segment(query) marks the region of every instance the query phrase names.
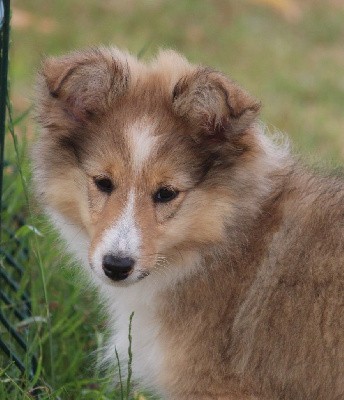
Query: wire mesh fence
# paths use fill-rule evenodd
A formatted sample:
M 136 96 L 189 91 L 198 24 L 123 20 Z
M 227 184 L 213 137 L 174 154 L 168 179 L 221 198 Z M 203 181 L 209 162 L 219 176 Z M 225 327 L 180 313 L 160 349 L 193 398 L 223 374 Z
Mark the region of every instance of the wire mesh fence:
M 15 236 L 19 228 L 25 224 L 23 215 L 10 215 L 7 210 L 11 196 L 7 194 L 5 202 L 2 197 L 5 188 L 4 171 L 6 164 L 4 156 L 6 125 L 6 112 L 8 104 L 8 63 L 10 27 L 10 0 L 0 0 L 0 211 L 0 337 L 0 373 L 1 383 L 10 396 L 13 389 L 13 382 L 20 386 L 22 382 L 29 382 L 38 381 L 35 377 L 37 370 L 37 360 L 31 347 L 29 323 L 32 319 L 31 304 L 28 289 L 28 279 L 26 266 L 28 261 L 28 247 L 26 241 Z M 31 392 L 35 396 L 35 389 Z

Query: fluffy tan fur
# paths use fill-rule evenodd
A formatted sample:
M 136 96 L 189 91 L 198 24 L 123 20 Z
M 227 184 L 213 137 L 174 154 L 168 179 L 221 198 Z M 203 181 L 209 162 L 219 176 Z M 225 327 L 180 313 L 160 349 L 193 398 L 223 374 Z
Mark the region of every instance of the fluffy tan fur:
M 151 374 L 151 383 L 165 398 L 179 400 L 205 399 L 240 400 L 338 400 L 344 398 L 344 184 L 342 177 L 318 176 L 299 164 L 284 150 L 272 143 L 256 120 L 260 105 L 234 82 L 216 71 L 189 64 L 182 56 L 170 51 L 162 52 L 148 65 L 116 49 L 101 48 L 46 60 L 38 79 L 37 92 L 37 119 L 43 131 L 33 149 L 34 182 L 38 199 L 50 215 L 57 215 L 83 233 L 91 264 L 104 235 L 123 213 L 129 193 L 134 190 L 135 221 L 142 235 L 140 263 L 147 276 L 141 281 L 118 290 L 113 283 L 95 280 L 108 302 L 111 313 L 118 298 L 118 321 L 126 320 L 125 306 L 139 320 L 133 345 L 138 354 L 147 346 L 146 368 L 154 370 L 155 360 L 150 360 L 149 339 L 140 342 L 140 337 L 152 336 L 152 346 L 158 343 L 157 371 Z M 139 127 L 144 125 L 154 138 L 154 145 L 137 169 L 127 131 L 135 124 Z M 174 186 L 181 194 L 169 204 L 155 204 L 151 197 L 161 185 Z M 114 181 L 115 189 L 111 195 L 100 192 L 94 184 L 94 177 L 105 176 Z M 134 370 L 139 378 L 144 373 L 134 359 Z M 66 238 L 64 221 L 57 226 Z

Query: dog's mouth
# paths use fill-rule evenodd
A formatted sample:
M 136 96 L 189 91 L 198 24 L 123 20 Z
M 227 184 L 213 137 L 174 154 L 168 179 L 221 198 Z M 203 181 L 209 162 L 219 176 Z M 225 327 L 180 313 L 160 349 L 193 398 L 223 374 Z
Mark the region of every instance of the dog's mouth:
M 133 285 L 136 283 L 140 282 L 149 275 L 150 275 L 150 272 L 148 271 L 136 270 L 138 271 L 134 271 L 125 277 L 123 277 L 119 280 L 114 280 L 103 274 L 104 278 L 107 282 L 109 284 L 112 286 L 116 286 L 125 287 Z
M 150 275 L 150 272 L 148 271 L 140 271 L 140 273 L 137 278 L 138 281 L 142 280 L 149 275 Z

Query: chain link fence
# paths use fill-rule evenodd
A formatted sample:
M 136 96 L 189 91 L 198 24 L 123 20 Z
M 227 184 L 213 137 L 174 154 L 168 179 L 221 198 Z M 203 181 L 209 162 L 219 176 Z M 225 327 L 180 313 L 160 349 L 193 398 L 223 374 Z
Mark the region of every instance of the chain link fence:
M 28 283 L 26 267 L 28 262 L 28 250 L 27 243 L 16 236 L 18 229 L 24 225 L 24 219 L 22 215 L 9 215 L 7 203 L 11 197 L 8 193 L 3 201 L 6 180 L 4 176 L 4 168 L 8 167 L 4 159 L 4 151 L 6 135 L 6 114 L 9 106 L 8 93 L 8 69 L 10 26 L 10 0 L 0 0 L 0 208 L 1 212 L 0 217 L 0 375 L 2 388 L 10 397 L 15 385 L 27 387 L 27 383 L 37 381 L 37 360 L 30 345 L 28 323 L 32 318 L 30 297 L 27 289 Z M 39 396 L 33 388 L 31 392 L 34 397 Z

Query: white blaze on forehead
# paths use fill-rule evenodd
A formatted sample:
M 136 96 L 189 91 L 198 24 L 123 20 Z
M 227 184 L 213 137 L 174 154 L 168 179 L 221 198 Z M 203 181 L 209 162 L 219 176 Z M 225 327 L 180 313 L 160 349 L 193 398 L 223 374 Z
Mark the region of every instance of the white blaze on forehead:
M 156 147 L 157 137 L 153 135 L 156 125 L 153 123 L 143 119 L 134 123 L 134 124 L 129 127 L 127 133 L 133 168 L 136 172 L 140 172 L 144 165 L 152 154 L 154 154 Z
M 98 245 L 93 257 L 93 261 L 94 265 L 101 265 L 103 257 L 107 254 L 113 254 L 114 256 L 125 257 L 138 258 L 141 240 L 138 228 L 135 219 L 135 191 L 132 189 L 129 193 L 127 202 L 122 213 L 116 222 L 104 232 L 103 236 Z

